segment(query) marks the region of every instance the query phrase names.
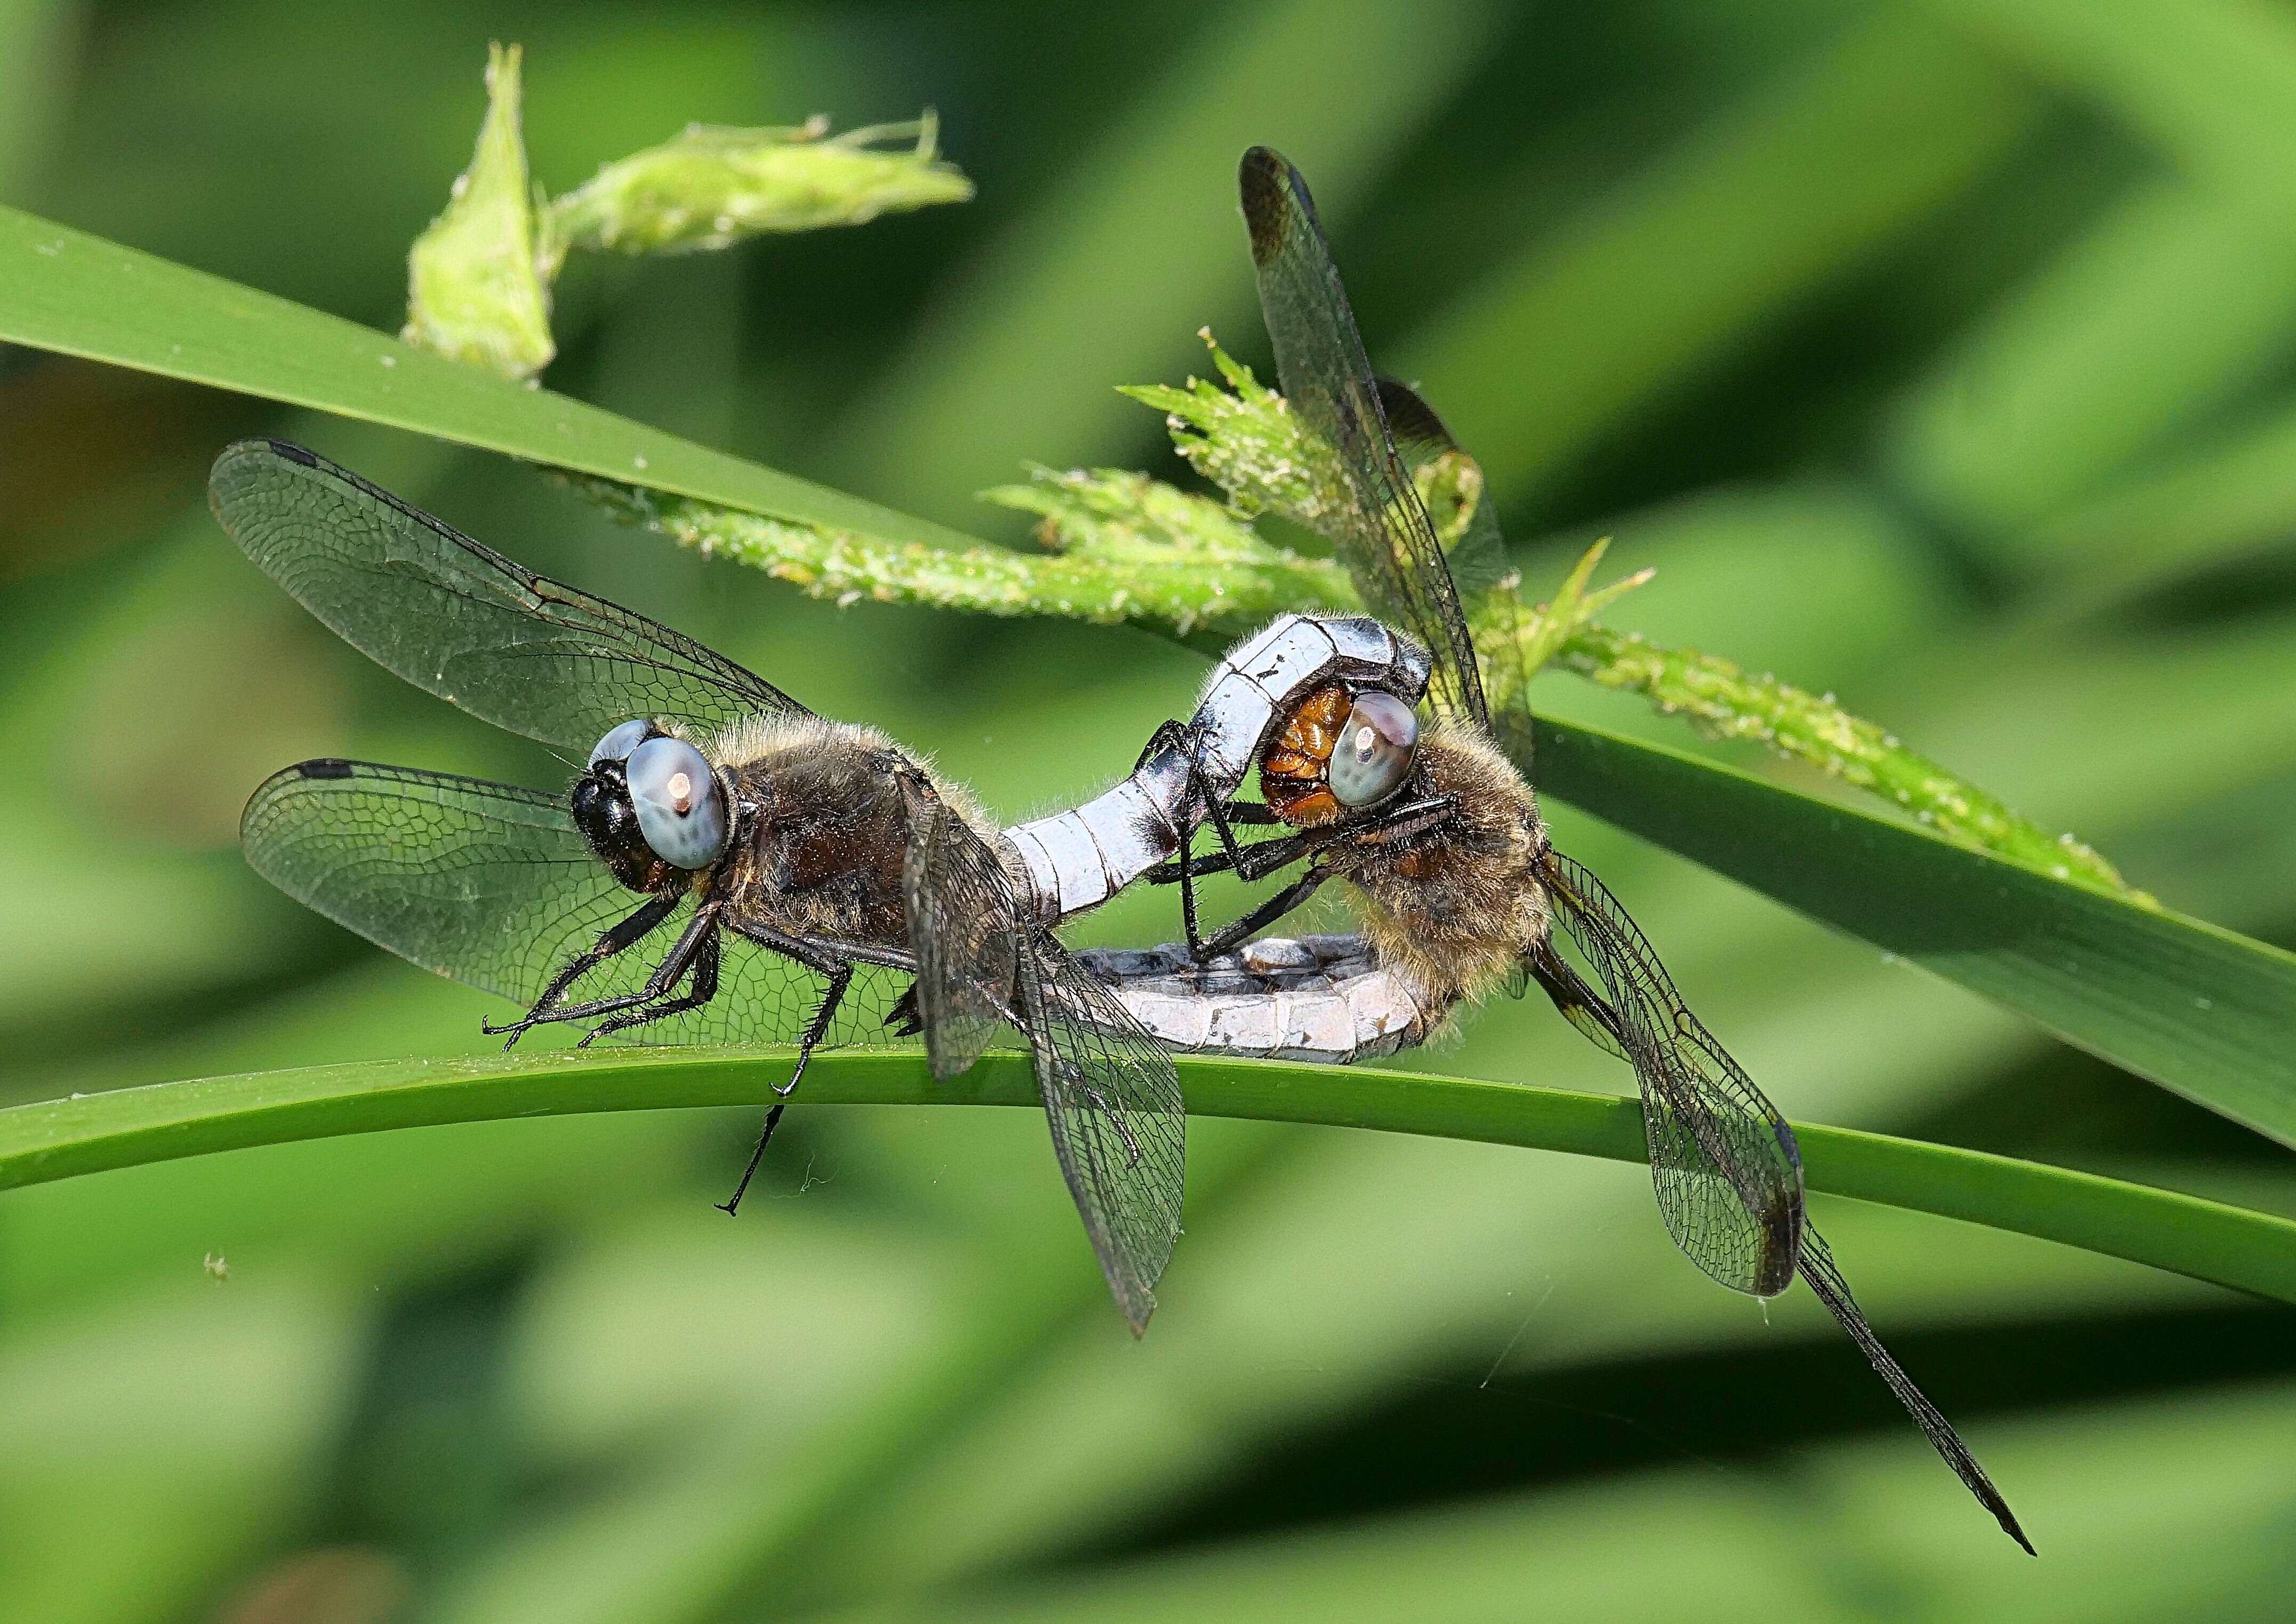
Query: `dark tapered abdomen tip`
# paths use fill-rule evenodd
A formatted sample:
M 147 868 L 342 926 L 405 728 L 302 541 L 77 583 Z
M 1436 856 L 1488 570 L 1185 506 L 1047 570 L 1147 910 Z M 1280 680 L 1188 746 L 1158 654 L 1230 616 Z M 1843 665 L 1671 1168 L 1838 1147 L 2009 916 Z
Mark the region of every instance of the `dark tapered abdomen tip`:
M 1289 212 L 1286 193 L 1295 173 L 1288 161 L 1270 148 L 1254 145 L 1244 153 L 1239 167 L 1239 187 L 1255 264 L 1264 265 L 1283 250 Z

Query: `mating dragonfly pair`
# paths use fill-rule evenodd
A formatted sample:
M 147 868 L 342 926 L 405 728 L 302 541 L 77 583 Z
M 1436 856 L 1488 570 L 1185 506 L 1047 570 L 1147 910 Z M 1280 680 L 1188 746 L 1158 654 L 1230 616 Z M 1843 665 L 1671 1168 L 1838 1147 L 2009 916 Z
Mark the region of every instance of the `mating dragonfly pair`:
M 1218 663 L 1191 719 L 1160 728 L 1128 778 L 1079 808 L 1003 831 L 925 763 L 873 729 L 823 718 L 742 667 L 646 618 L 531 572 L 300 447 L 250 441 L 226 451 L 210 482 L 216 513 L 249 555 L 332 629 L 395 673 L 492 723 L 583 757 L 570 791 L 553 793 L 411 769 L 326 759 L 285 769 L 256 791 L 242 829 L 250 862 L 291 896 L 418 964 L 517 1001 L 524 1013 L 488 1030 L 509 1038 L 560 1022 L 643 1042 L 793 1043 L 799 1054 L 726 1210 L 734 1211 L 815 1051 L 894 1034 L 922 1038 L 936 1077 L 956 1076 L 1008 1028 L 1029 1047 L 1059 1161 L 1119 1306 L 1138 1333 L 1180 1229 L 1185 1117 L 1170 1049 L 1352 1061 L 1414 1045 L 1486 992 L 1538 986 L 1576 1027 L 1636 1072 L 1660 1215 L 1682 1251 L 1723 1285 L 1766 1299 L 1805 1278 L 1962 1479 L 2021 1545 L 2025 1538 L 1981 1468 L 1873 1334 L 1805 1210 L 1800 1159 L 1788 1123 L 1688 1009 L 1644 936 L 1595 876 L 1554 849 L 1527 778 L 1531 732 L 1513 590 L 1496 524 L 1484 517 L 1446 554 L 1413 483 L 1414 467 L 1456 447 L 1415 393 L 1373 374 L 1303 179 L 1278 155 L 1253 148 L 1240 171 L 1244 216 L 1283 393 L 1305 428 L 1329 445 L 1342 480 L 1322 526 L 1375 616 L 1283 616 Z M 1177 887 L 1185 944 L 1071 956 L 1056 929 L 1136 882 Z M 1195 880 L 1224 869 L 1250 882 L 1297 872 L 1267 903 L 1210 934 L 1199 926 Z M 1256 936 L 1333 880 L 1352 890 L 1360 931 L 1289 939 Z

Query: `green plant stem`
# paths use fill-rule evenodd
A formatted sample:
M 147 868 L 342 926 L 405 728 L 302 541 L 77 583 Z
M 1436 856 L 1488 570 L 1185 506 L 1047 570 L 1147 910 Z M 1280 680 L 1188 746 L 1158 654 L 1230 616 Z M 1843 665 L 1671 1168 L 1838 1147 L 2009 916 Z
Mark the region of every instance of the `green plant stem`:
M 1894 803 L 1918 821 L 2054 877 L 2152 906 L 2152 898 L 2131 890 L 2110 861 L 2068 833 L 2053 836 L 1992 796 L 1904 746 L 1886 730 L 1833 702 L 1768 676 L 1751 677 L 1731 661 L 1693 651 L 1665 648 L 1590 622 L 1573 630 L 1562 640 L 1555 662 L 1605 687 L 1643 693 L 1666 713 L 1682 712 L 1716 737 L 1756 741 Z
M 864 534 L 795 525 L 599 480 L 580 487 L 622 517 L 710 556 L 727 555 L 832 602 L 890 601 L 1004 616 L 1047 614 L 1102 623 L 1129 622 L 1189 640 L 1240 636 L 1283 610 L 1360 611 L 1364 603 L 1343 570 L 1267 543 L 1229 509 L 1136 474 L 1082 470 L 984 493 L 988 499 L 1041 514 L 1040 536 L 1064 550 L 1038 555 L 996 547 L 931 548 L 879 541 Z M 1669 649 L 1602 626 L 1592 616 L 1618 595 L 1614 586 L 1587 596 L 1557 595 L 1569 624 L 1557 630 L 1552 605 L 1521 613 L 1516 631 L 1523 668 L 1533 675 L 1547 662 L 1609 688 L 1642 693 L 1664 714 L 1685 714 L 1714 737 L 1753 741 L 1886 800 L 1924 825 L 2052 876 L 2152 906 L 2151 897 L 2132 890 L 2110 862 L 2070 834 L 2053 833 L 1833 700 L 1697 651 Z
M 230 1076 L 146 1087 L 0 1109 L 0 1189 L 220 1151 L 387 1129 L 504 1118 L 624 1110 L 757 1104 L 788 1071 L 785 1052 L 705 1050 L 378 1062 Z M 1798 1125 L 1810 1188 L 2015 1231 L 2296 1303 L 2296 1222 L 2170 1192 L 2008 1158 L 1846 1129 Z M 1545 1149 L 1627 1161 L 1645 1159 L 1640 1105 L 1631 1099 L 1380 1070 L 1182 1056 L 1178 1061 L 1192 1113 L 1366 1128 Z M 1020 1056 L 993 1055 L 953 1083 L 938 1084 L 915 1054 L 845 1054 L 816 1056 L 804 1081 L 807 1103 L 1033 1105 L 1037 1100 L 1031 1070 Z
M 1177 552 L 1162 534 L 1117 536 L 1106 526 L 1094 545 L 1037 554 L 984 545 L 948 547 L 886 541 L 860 532 L 787 522 L 608 481 L 578 480 L 576 486 L 614 513 L 708 556 L 732 558 L 840 606 L 865 600 L 905 603 L 998 616 L 1046 615 L 1101 624 L 1136 623 L 1185 639 L 1205 635 L 1231 639 L 1289 608 L 1333 600 L 1350 590 L 1336 565 L 1289 554 L 1252 538 L 1250 546 L 1201 545 Z M 1009 488 L 990 496 L 1016 507 L 1029 488 Z
M 408 316 L 400 336 L 410 344 L 516 380 L 533 376 L 554 357 L 549 277 L 543 273 L 545 234 L 535 217 L 535 194 L 521 135 L 521 50 L 492 45 L 486 77 L 488 104 L 472 163 L 455 181 L 447 208 L 410 249 Z

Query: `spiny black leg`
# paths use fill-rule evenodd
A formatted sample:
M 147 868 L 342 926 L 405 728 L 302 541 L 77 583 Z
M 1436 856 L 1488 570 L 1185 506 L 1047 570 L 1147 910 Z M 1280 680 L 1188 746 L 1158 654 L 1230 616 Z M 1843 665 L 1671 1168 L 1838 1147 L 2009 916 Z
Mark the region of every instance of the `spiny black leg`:
M 1300 879 L 1217 934 L 1197 954 L 1199 959 L 1216 957 L 1248 939 L 1252 934 L 1304 904 L 1329 876 L 1324 871 L 1312 866 Z
M 1420 833 L 1439 823 L 1456 808 L 1455 797 L 1436 796 L 1407 803 L 1384 811 L 1354 831 L 1352 838 L 1369 843 L 1387 843 Z
M 607 959 L 628 948 L 657 928 L 674 910 L 682 898 L 680 893 L 667 893 L 652 898 L 629 915 L 604 931 L 592 947 L 576 956 L 553 980 L 523 1018 L 500 1026 L 482 1021 L 482 1031 L 488 1035 L 509 1035 L 505 1049 L 514 1045 L 519 1036 L 534 1025 L 560 1017 L 545 1013 L 580 975 Z
M 705 1005 L 717 995 L 719 980 L 720 947 L 714 930 L 703 941 L 693 958 L 693 981 L 688 992 L 680 997 L 632 1009 L 611 1016 L 583 1037 L 576 1046 L 586 1048 L 601 1038 Z
M 1168 720 L 1156 728 L 1133 769 L 1136 774 L 1161 752 L 1184 755 L 1188 769 L 1185 797 L 1180 808 L 1177 867 L 1185 930 L 1193 952 L 1199 945 L 1198 909 L 1194 882 L 1195 874 L 1239 863 L 1242 853 L 1230 823 L 1267 823 L 1274 820 L 1267 809 L 1247 802 L 1226 807 L 1214 791 L 1201 759 L 1201 739 L 1176 721 Z M 1198 870 L 1193 857 L 1193 844 L 1198 806 L 1213 827 L 1226 861 Z
M 823 1038 L 849 984 L 854 967 L 847 962 L 828 972 L 830 980 L 816 1013 L 801 1041 L 797 1063 L 788 1082 L 775 1090 L 781 1097 L 768 1111 L 753 1152 L 732 1197 L 718 1208 L 733 1217 L 758 1169 L 784 1110 L 787 1098 L 798 1087 L 814 1050 Z
M 736 1215 L 741 1200 L 758 1167 L 786 1108 L 786 1101 L 775 1103 L 769 1110 L 748 1164 L 729 1202 L 714 1204 L 730 1217 Z
M 1188 747 L 1185 727 L 1177 720 L 1167 719 L 1153 731 L 1136 760 L 1132 772 L 1136 775 L 1160 752 L 1168 750 L 1185 753 Z
M 1195 872 L 1193 848 L 1196 806 L 1200 800 L 1226 849 L 1232 854 L 1235 847 L 1233 837 L 1202 767 L 1199 742 L 1177 722 L 1166 721 L 1152 736 L 1136 771 L 1160 749 L 1168 748 L 1185 753 L 1188 765 L 1186 788 L 1179 815 L 1180 821 L 1177 865 L 1185 934 L 1193 947 L 1198 938 L 1198 910 L 1193 880 Z
M 1194 873 L 1201 874 L 1234 870 L 1242 880 L 1255 881 L 1328 847 L 1349 842 L 1385 842 L 1419 833 L 1447 816 L 1456 806 L 1452 797 L 1433 797 L 1379 811 L 1361 820 L 1331 824 L 1241 846 L 1234 861 L 1223 854 L 1211 854 L 1195 863 Z M 1184 877 L 1177 860 L 1152 867 L 1144 876 L 1151 883 L 1177 883 Z
M 672 948 L 640 990 L 569 1005 L 560 1005 L 539 1016 L 531 1015 L 511 1029 L 512 1041 L 532 1024 L 577 1021 L 634 1008 L 662 997 L 683 977 L 705 942 L 713 939 L 718 924 L 717 905 L 704 905 L 696 914 Z
M 1274 809 L 1264 803 L 1250 801 L 1232 801 L 1225 808 L 1225 815 L 1230 823 L 1236 825 L 1264 827 L 1279 824 L 1283 821 Z
M 1261 875 L 1309 855 L 1330 841 L 1330 837 L 1320 831 L 1295 833 L 1240 846 L 1238 858 Z M 1180 863 L 1176 858 L 1149 869 L 1144 876 L 1152 884 L 1179 884 L 1184 877 Z M 1201 875 L 1229 871 L 1237 866 L 1225 854 L 1212 853 L 1195 862 L 1194 872 Z
M 1247 883 L 1255 882 L 1335 842 L 1332 838 L 1312 832 L 1256 842 L 1242 850 L 1239 861 L 1233 866 L 1239 880 Z

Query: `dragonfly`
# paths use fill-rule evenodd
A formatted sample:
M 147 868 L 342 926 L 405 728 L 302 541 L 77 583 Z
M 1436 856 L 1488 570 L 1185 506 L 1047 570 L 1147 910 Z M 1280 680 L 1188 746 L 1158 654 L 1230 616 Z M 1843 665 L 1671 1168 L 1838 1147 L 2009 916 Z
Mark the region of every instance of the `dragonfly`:
M 1726 1287 L 1767 1300 L 1804 1279 L 1964 1482 L 2021 1546 L 2032 1549 L 2006 1503 L 1952 1427 L 1880 1343 L 1806 1210 L 1801 1158 L 1790 1124 L 1690 1009 L 1647 939 L 1602 882 L 1554 846 L 1527 775 L 1532 733 L 1512 586 L 1494 520 L 1472 522 L 1447 556 L 1414 483 L 1414 468 L 1458 448 L 1442 422 L 1414 391 L 1374 374 L 1304 178 L 1278 153 L 1257 146 L 1242 158 L 1239 183 L 1263 312 L 1289 409 L 1332 451 L 1346 488 L 1322 526 L 1368 606 L 1418 651 L 1395 662 L 1421 684 L 1355 680 L 1342 672 L 1292 685 L 1253 750 L 1261 800 L 1220 799 L 1212 762 L 1191 781 L 1210 799 L 1182 819 L 1211 825 L 1218 845 L 1199 857 L 1190 840 L 1146 877 L 1180 887 L 1185 944 L 1083 956 L 1150 1030 L 1173 1047 L 1351 1062 L 1422 1042 L 1480 997 L 1538 986 L 1584 1036 L 1630 1065 L 1636 1076 L 1658 1207 L 1669 1235 L 1697 1267 Z M 1193 882 L 1221 869 L 1256 882 L 1298 867 L 1296 879 L 1226 929 L 1200 931 Z M 1361 919 L 1359 932 L 1290 939 L 1259 934 L 1334 881 L 1347 886 Z M 1212 700 L 1169 736 L 1179 750 L 1223 731 Z M 1236 827 L 1284 830 L 1245 842 Z
M 1059 1164 L 1118 1306 L 1139 1334 L 1181 1226 L 1185 1116 L 1172 1059 L 1058 941 L 1008 843 L 964 792 L 875 729 L 823 718 L 733 660 L 648 618 L 530 570 L 307 449 L 274 439 L 227 447 L 209 479 L 213 511 L 248 556 L 336 634 L 399 677 L 491 723 L 567 753 L 572 781 L 554 791 L 340 758 L 305 760 L 256 789 L 242 819 L 242 849 L 254 869 L 292 898 L 419 966 L 514 1001 L 521 1013 L 483 1029 L 512 1043 L 541 1026 L 580 1025 L 581 1041 L 794 1045 L 798 1053 L 726 1210 L 735 1212 L 813 1054 L 828 1047 L 922 1036 L 935 1077 L 950 1079 L 1015 1030 L 1028 1047 Z

